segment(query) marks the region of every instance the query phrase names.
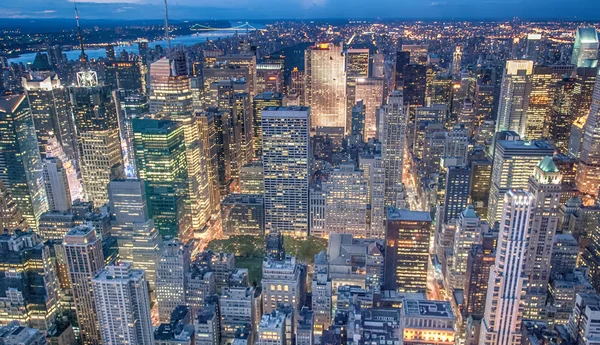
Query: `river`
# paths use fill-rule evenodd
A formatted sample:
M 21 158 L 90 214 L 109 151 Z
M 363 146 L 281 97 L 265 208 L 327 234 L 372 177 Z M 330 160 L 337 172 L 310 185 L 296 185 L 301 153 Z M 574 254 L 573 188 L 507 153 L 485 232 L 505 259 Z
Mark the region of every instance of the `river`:
M 171 45 L 174 46 L 182 45 L 187 46 L 191 46 L 195 44 L 204 42 L 210 39 L 215 40 L 219 38 L 224 38 L 234 36 L 237 32 L 228 30 L 216 30 L 192 35 L 188 35 L 176 36 L 171 39 Z M 33 62 L 36 53 L 27 53 L 21 55 L 18 57 L 8 59 L 8 62 L 21 63 L 25 64 Z M 86 48 L 86 53 L 90 59 L 97 59 L 101 57 L 105 57 L 105 48 Z M 138 54 L 139 52 L 137 43 L 129 45 L 123 45 L 115 46 L 115 52 L 117 57 L 122 50 Z M 78 60 L 80 55 L 80 50 L 74 49 L 75 50 L 65 51 L 64 52 L 69 60 Z M 148 43 L 152 49 L 158 45 L 160 45 L 166 48 L 167 44 L 166 40 L 159 40 Z M 263 29 L 265 26 L 261 24 L 251 24 L 250 25 L 258 29 Z M 243 29 L 238 31 L 238 35 L 244 35 L 247 31 Z

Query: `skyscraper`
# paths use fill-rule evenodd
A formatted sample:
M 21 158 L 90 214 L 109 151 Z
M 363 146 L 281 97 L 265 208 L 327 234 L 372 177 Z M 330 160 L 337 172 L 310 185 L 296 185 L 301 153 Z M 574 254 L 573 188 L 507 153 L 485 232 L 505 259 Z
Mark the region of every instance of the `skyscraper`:
M 119 133 L 118 114 L 110 86 L 97 84 L 94 78 L 95 73 L 89 72 L 79 72 L 92 76 L 92 81 L 88 82 L 88 78 L 81 75 L 78 86 L 70 87 L 69 92 L 79 147 L 80 166 L 82 174 L 84 188 L 89 200 L 94 202 L 95 206 L 101 206 L 108 202 L 107 186 L 112 177 L 123 176 L 123 160 Z
M 132 269 L 132 264 L 128 262 L 122 262 L 118 264 L 108 266 L 97 274 L 92 280 L 93 292 L 97 309 L 101 335 L 103 344 L 131 344 L 154 345 L 152 322 L 150 312 L 150 301 L 144 271 Z
M 347 125 L 346 120 L 347 111 L 346 98 L 346 85 L 345 58 L 342 45 L 330 43 L 317 43 L 316 45 L 308 48 L 305 53 L 305 64 L 307 103 L 311 110 L 311 128 L 324 127 L 340 127 L 345 129 Z
M 560 199 L 562 188 L 562 175 L 554 163 L 552 157 L 546 156 L 534 167 L 533 174 L 529 179 L 528 188 L 533 198 L 533 209 L 531 215 L 531 226 L 528 245 L 531 249 L 527 250 L 525 270 L 528 280 L 525 302 L 524 318 L 531 320 L 542 320 L 546 318 L 546 298 L 548 291 L 548 283 L 550 279 L 551 259 L 553 244 L 559 218 L 558 209 L 561 204 Z
M 44 181 L 48 202 L 49 210 L 64 212 L 70 209 L 72 200 L 67 177 L 67 173 L 60 159 L 53 157 L 44 159 L 43 167 Z
M 365 132 L 363 135 L 365 141 L 371 138 L 377 138 L 377 110 L 382 106 L 384 90 L 384 78 L 358 78 L 355 80 L 354 93 L 354 104 L 361 99 L 365 107 Z
M 74 228 L 68 232 L 63 241 L 63 245 L 69 278 L 71 285 L 78 322 L 80 330 L 80 336 L 84 345 L 98 345 L 102 343 L 98 320 L 98 315 L 92 287 L 92 278 L 104 267 L 104 258 L 102 250 L 102 243 L 96 236 L 94 228 L 83 225 Z
M 598 57 L 599 42 L 598 33 L 595 27 L 579 27 L 576 32 L 575 41 L 573 47 L 573 51 L 571 59 L 571 64 L 575 65 L 578 67 L 584 67 L 589 64 L 589 60 L 596 60 Z
M 534 168 L 544 156 L 552 156 L 554 152 L 554 148 L 546 142 L 542 141 L 534 141 L 530 142 L 517 140 L 498 140 L 496 143 L 489 196 L 487 219 L 491 226 L 502 218 L 502 214 L 504 199 L 504 195 L 510 188 L 526 188 L 528 184 L 528 180 Z
M 263 151 L 263 156 L 265 215 L 266 231 L 276 231 L 298 237 L 304 237 L 308 235 L 308 200 L 310 147 L 309 143 L 310 111 L 308 107 L 266 107 L 262 113 Z
M 387 207 L 385 242 L 386 246 L 384 267 L 384 287 L 388 289 L 397 290 L 401 292 L 426 292 L 427 286 L 427 275 L 429 264 L 429 246 L 432 221 L 429 212 L 411 211 Z
M 1 180 L 0 182 L 0 230 L 3 231 L 7 230 L 8 232 L 12 232 L 17 229 L 27 229 L 28 225 L 7 188 L 5 188 Z
M 323 188 L 327 194 L 326 201 L 326 213 L 325 221 L 326 233 L 341 233 L 352 234 L 354 238 L 362 238 L 366 237 L 367 223 L 367 183 L 364 177 L 363 171 L 355 169 L 354 163 L 346 163 L 331 172 L 327 181 L 323 183 Z
M 269 92 L 265 92 L 255 96 L 253 100 L 253 106 L 252 104 L 253 112 L 253 144 L 254 158 L 260 159 L 262 156 L 262 111 L 265 107 L 272 106 L 283 106 L 284 95 L 280 93 Z
M 36 228 L 40 215 L 48 210 L 46 195 L 44 186 L 42 164 L 36 138 L 34 124 L 29 110 L 29 106 L 25 94 L 0 97 L 0 180 L 11 195 L 16 205 L 31 227 Z
M 178 305 L 186 305 L 185 278 L 190 266 L 190 255 L 189 248 L 179 241 L 173 241 L 166 244 L 162 254 L 160 258 L 157 270 L 156 293 L 160 321 L 164 323 L 169 321 L 172 313 Z
M 591 105 L 589 113 L 585 122 L 584 128 L 583 141 L 581 146 L 580 161 L 577 170 L 577 177 L 576 179 L 577 187 L 581 192 L 592 195 L 597 196 L 600 183 L 600 78 L 597 77 L 593 93 Z
M 517 345 L 521 343 L 522 332 L 521 334 L 525 293 L 527 285 L 527 278 L 525 274 L 525 267 L 528 238 L 528 234 L 531 224 L 531 218 L 534 200 L 533 196 L 528 192 L 521 190 L 510 190 L 504 197 L 504 201 L 497 253 L 495 264 L 491 267 L 486 303 L 485 314 L 482 323 L 479 344 L 486 345 Z
M 468 254 L 466 273 L 464 281 L 465 310 L 466 314 L 478 319 L 483 317 L 485 310 L 490 270 L 490 267 L 494 264 L 496 255 L 495 250 L 495 238 L 492 236 L 483 236 L 482 245 L 473 245 Z
M 346 59 L 345 63 L 346 79 L 346 88 L 347 110 L 347 117 L 349 116 L 352 108 L 356 102 L 355 96 L 356 94 L 356 83 L 358 79 L 364 79 L 369 77 L 369 49 L 355 49 L 351 48 L 346 50 L 345 55 Z
M 469 200 L 470 184 L 472 172 L 470 166 L 450 166 L 446 168 L 445 192 L 443 210 L 443 224 L 455 223 L 453 222 L 459 218 L 467 206 Z
M 497 120 L 496 131 L 514 131 L 524 138 L 526 131 L 527 113 L 529 105 L 529 99 L 532 87 L 533 61 L 523 60 L 508 60 L 506 64 L 502 81 Z
M 403 97 L 401 92 L 395 91 L 388 97 L 387 103 L 383 106 L 381 111 L 380 138 L 382 142 L 382 154 L 384 162 L 385 174 L 385 204 L 388 206 L 396 206 L 401 188 L 403 172 L 403 164 L 405 151 L 406 133 L 406 114 L 404 106 Z

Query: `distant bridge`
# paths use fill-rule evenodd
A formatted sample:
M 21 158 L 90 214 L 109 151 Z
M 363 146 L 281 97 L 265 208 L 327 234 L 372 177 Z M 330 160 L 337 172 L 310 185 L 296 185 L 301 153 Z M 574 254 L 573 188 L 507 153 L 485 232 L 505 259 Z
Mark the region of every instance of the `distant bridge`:
M 195 24 L 190 26 L 190 30 L 193 31 L 216 31 L 214 30 L 223 31 L 232 31 L 234 32 L 243 31 L 247 32 L 252 31 L 258 31 L 262 32 L 267 30 L 263 29 L 258 29 L 254 27 L 247 22 L 245 23 L 237 26 L 226 28 L 215 28 L 208 26 L 200 24 Z

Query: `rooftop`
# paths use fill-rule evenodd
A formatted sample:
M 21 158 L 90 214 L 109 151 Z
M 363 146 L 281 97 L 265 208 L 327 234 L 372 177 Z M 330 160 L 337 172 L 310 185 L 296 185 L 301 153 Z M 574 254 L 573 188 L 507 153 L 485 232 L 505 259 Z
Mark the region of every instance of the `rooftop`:
M 551 156 L 545 156 L 538 164 L 537 166 L 543 171 L 548 173 L 549 172 L 559 172 L 558 168 L 556 166 Z
M 387 207 L 387 220 L 399 220 L 414 221 L 431 222 L 432 220 L 429 212 L 421 211 L 414 211 L 402 209 L 392 208 L 394 207 Z
M 447 318 L 454 319 L 454 315 L 450 303 L 446 301 L 424 300 L 408 299 L 404 299 L 402 305 L 402 309 L 403 315 L 408 316 L 416 316 L 436 318 Z

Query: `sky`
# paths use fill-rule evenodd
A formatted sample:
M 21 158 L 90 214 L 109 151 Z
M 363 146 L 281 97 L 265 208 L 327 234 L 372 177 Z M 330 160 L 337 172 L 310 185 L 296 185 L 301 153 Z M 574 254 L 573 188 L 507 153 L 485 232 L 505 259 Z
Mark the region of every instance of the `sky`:
M 505 19 L 514 17 L 537 20 L 550 19 L 600 20 L 600 0 L 595 0 L 168 0 L 170 19 L 304 19 L 335 18 L 436 19 Z M 160 19 L 163 14 L 163 0 L 77 0 L 81 19 Z M 68 18 L 73 16 L 73 0 L 4 0 L 0 5 L 0 18 Z

